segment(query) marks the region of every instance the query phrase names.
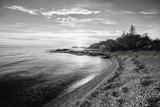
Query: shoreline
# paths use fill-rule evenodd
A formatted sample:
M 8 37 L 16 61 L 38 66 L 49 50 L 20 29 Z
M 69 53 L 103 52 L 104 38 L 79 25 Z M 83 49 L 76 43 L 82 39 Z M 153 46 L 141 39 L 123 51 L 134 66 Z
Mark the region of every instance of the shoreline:
M 91 80 L 82 86 L 69 93 L 68 93 L 65 95 L 60 97 L 53 101 L 49 102 L 49 103 L 44 105 L 44 107 L 70 107 L 73 103 L 87 95 L 89 93 L 93 92 L 103 81 L 104 80 L 109 76 L 106 75 L 109 75 L 118 68 L 118 64 L 115 58 L 112 58 L 111 61 L 112 61 L 112 65 L 111 65 L 99 75 L 95 77 Z
M 123 107 L 159 107 L 160 105 L 160 70 L 159 72 L 160 66 L 160 53 L 157 51 L 128 51 L 124 52 L 120 51 L 119 52 L 115 52 L 111 53 L 113 56 L 117 56 L 118 62 L 119 62 L 119 66 L 118 70 L 112 73 L 110 77 L 103 82 L 97 89 L 86 97 L 81 99 L 72 105 L 71 107 Z
M 9 106 L 19 106 L 23 107 L 30 106 L 40 106 L 40 107 L 49 102 L 53 100 L 57 99 L 57 97 L 68 92 L 69 87 L 73 86 L 75 83 L 89 77 L 86 77 L 92 74 L 99 75 L 103 68 L 103 70 L 108 68 L 108 66 L 112 63 L 107 59 L 103 59 L 99 57 L 95 58 L 96 57 L 83 56 L 81 57 L 73 55 L 62 54 L 62 56 L 57 54 L 58 56 L 51 54 L 46 53 L 49 55 L 43 58 L 47 58 L 46 63 L 43 62 L 43 60 L 34 60 L 33 62 L 20 63 L 16 64 L 19 65 L 25 66 L 29 66 L 23 71 L 21 73 L 21 69 L 17 69 L 19 70 L 19 73 L 16 68 L 12 70 L 18 72 L 11 72 L 5 75 L 1 76 L 0 87 L 1 85 L 1 94 L 0 101 L 2 102 L 0 105 L 8 107 Z M 84 62 L 85 65 L 79 66 L 73 65 L 73 67 L 76 67 L 76 69 L 73 68 L 74 70 L 63 75 L 62 76 L 63 72 L 65 73 L 65 68 L 61 70 L 59 70 L 62 74 L 58 75 L 58 70 L 57 71 L 57 75 L 56 77 L 56 72 L 52 75 L 51 73 L 51 75 L 46 72 L 48 69 L 52 72 L 54 69 L 54 61 L 56 64 L 56 60 L 50 61 L 48 58 L 50 58 L 55 57 L 55 59 L 59 56 L 60 57 L 59 62 L 65 63 L 63 64 L 69 63 L 71 69 L 72 67 L 72 63 L 71 61 L 76 61 L 75 64 L 80 64 Z M 43 71 L 39 73 L 31 75 L 31 73 L 36 73 L 36 71 Z M 80 61 L 82 57 L 82 62 L 77 62 L 78 58 Z M 73 56 L 74 58 L 75 59 L 71 60 L 68 58 L 72 58 Z M 16 67 L 16 65 L 12 65 L 10 66 L 12 67 Z M 30 63 L 33 65 L 29 67 Z M 85 58 L 89 58 L 86 61 Z M 103 62 L 100 64 L 101 60 Z M 92 65 L 96 65 L 94 66 L 92 68 Z M 84 72 L 82 71 L 87 71 L 88 72 Z M 39 64 L 39 66 L 35 65 Z M 97 67 L 99 68 L 101 69 L 97 69 Z M 81 72 L 77 71 L 80 70 Z M 91 62 L 94 61 L 96 62 Z M 100 68 L 103 67 L 102 69 Z
M 58 106 L 54 105 L 56 107 L 95 107 L 99 106 L 104 107 L 108 106 L 111 107 L 137 107 L 142 106 L 153 107 L 159 107 L 160 105 L 160 71 L 159 73 L 160 65 L 160 55 L 159 51 L 147 51 L 137 50 L 139 51 L 129 50 L 131 51 L 126 51 L 122 52 L 122 51 L 111 52 L 110 54 L 112 57 L 116 57 L 117 62 L 119 66 L 118 69 L 110 73 L 110 76 L 106 76 L 102 81 L 104 82 L 100 82 L 98 86 L 93 87 L 92 91 L 88 91 L 83 97 L 79 97 L 79 98 L 73 101 L 71 100 L 67 102 L 69 103 L 61 103 Z M 75 94 L 71 94 L 68 98 L 77 97 L 76 92 Z M 51 103 L 48 103 L 48 105 L 44 107 L 52 106 L 53 102 Z M 58 100 L 60 101 L 64 99 L 63 98 Z M 97 53 L 97 56 L 104 56 L 102 55 L 98 55 Z M 85 90 L 82 87 L 82 91 Z M 73 102 L 71 103 L 68 102 Z

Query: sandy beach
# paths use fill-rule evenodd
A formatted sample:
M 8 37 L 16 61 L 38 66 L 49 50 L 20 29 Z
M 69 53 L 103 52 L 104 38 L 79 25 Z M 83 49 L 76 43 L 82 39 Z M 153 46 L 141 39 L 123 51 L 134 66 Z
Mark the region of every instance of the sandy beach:
M 112 56 L 114 56 L 117 58 L 119 65 L 118 69 L 112 72 L 111 75 L 102 82 L 101 85 L 92 92 L 91 92 L 82 98 L 72 104 L 72 107 L 159 107 L 160 105 L 160 70 L 160 53 L 157 51 L 128 51 L 124 52 L 120 51 L 122 52 L 116 52 L 112 53 Z

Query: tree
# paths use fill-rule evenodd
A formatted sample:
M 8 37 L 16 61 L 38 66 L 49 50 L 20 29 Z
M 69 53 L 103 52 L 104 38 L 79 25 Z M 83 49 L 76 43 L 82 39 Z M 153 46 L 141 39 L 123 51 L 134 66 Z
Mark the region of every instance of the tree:
M 127 34 L 129 35 L 122 36 L 116 39 L 118 45 L 121 50 L 135 49 L 137 49 L 137 43 L 140 41 L 141 35 L 135 34 L 137 35 Z
M 159 50 L 160 52 L 160 39 L 153 40 L 149 38 L 151 37 L 148 36 L 148 33 L 146 33 L 142 35 L 136 34 L 135 27 L 132 25 L 131 24 L 130 33 L 127 33 L 123 32 L 123 34 L 115 40 L 109 39 L 105 41 L 102 41 L 99 43 L 91 45 L 91 48 L 97 48 L 98 50 L 99 46 L 100 46 L 104 45 L 107 51 L 111 51 L 124 50 L 142 49 L 145 50 L 143 49 L 150 50 Z
M 137 44 L 137 48 L 143 48 L 151 44 L 151 40 L 148 35 L 148 33 L 145 33 L 145 35 L 144 33 L 140 39 Z
M 97 43 L 90 45 L 89 48 L 92 49 L 99 49 L 99 43 Z
M 134 35 L 136 33 L 135 28 L 132 24 L 130 30 L 130 34 Z
M 121 36 L 125 36 L 126 34 L 124 30 Z
M 114 51 L 117 50 L 117 44 L 115 40 L 109 39 L 105 41 L 105 44 L 106 50 L 110 51 Z
M 151 46 L 151 50 L 159 50 L 160 52 L 160 39 L 156 39 L 152 41 Z

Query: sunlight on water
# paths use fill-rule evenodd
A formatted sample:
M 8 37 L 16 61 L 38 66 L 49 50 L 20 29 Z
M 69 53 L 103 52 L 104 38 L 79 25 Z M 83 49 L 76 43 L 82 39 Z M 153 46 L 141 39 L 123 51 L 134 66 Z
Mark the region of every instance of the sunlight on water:
M 48 75 L 50 79 L 58 76 L 61 75 L 67 75 L 72 73 L 76 73 L 78 75 L 85 75 L 99 74 L 99 73 L 110 65 L 110 61 L 107 61 L 98 57 L 82 56 L 78 56 L 69 54 L 47 53 L 47 50 L 49 49 L 33 48 L 3 48 L 1 49 L 0 58 L 0 75 L 6 75 L 10 74 L 13 76 L 34 76 L 40 74 Z
M 48 53 L 46 48 L 1 48 L 0 51 L 0 83 L 3 90 L 4 91 L 0 90 L 0 92 L 4 92 L 4 96 L 10 95 L 12 95 L 7 97 L 7 99 L 14 100 L 12 101 L 18 103 L 16 99 L 11 99 L 15 97 L 20 99 L 20 101 L 22 97 L 25 102 L 25 104 L 27 104 L 32 101 L 36 99 L 38 102 L 43 100 L 52 98 L 55 99 L 60 96 L 67 93 L 72 91 L 80 87 L 90 81 L 95 77 L 100 74 L 103 71 L 110 66 L 111 62 L 110 60 L 99 58 L 101 57 L 82 56 L 78 56 L 69 54 L 59 53 Z M 36 97 L 41 95 L 40 99 Z M 17 95 L 16 93 L 21 93 Z M 13 90 L 14 91 L 10 91 L 8 90 Z M 43 93 L 41 92 L 45 92 L 45 94 Z M 8 100 L 5 101 L 8 102 Z

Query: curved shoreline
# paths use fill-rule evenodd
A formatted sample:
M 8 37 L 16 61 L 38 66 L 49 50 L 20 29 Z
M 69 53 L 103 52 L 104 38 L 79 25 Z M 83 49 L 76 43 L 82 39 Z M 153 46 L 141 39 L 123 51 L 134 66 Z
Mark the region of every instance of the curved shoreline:
M 101 84 L 104 80 L 110 76 L 110 74 L 117 69 L 119 64 L 118 63 L 116 58 L 112 58 L 111 60 L 112 64 L 105 70 L 99 75 L 97 76 L 87 83 L 71 92 L 66 94 L 66 95 L 60 97 L 55 100 L 48 103 L 42 106 L 47 107 L 70 107 L 70 105 L 79 99 L 84 97 L 88 94 L 92 92 L 101 85 Z

